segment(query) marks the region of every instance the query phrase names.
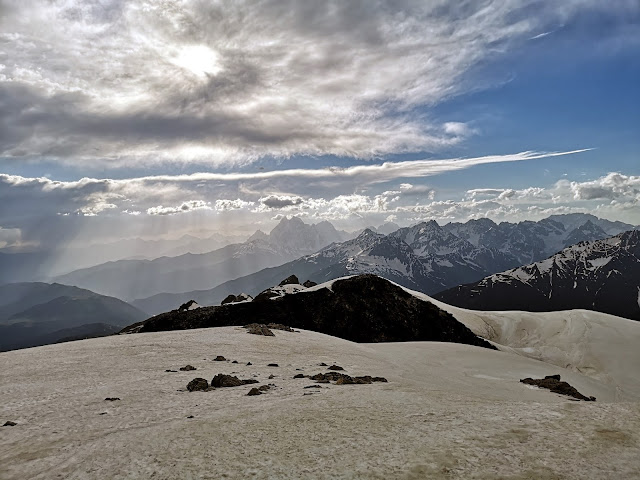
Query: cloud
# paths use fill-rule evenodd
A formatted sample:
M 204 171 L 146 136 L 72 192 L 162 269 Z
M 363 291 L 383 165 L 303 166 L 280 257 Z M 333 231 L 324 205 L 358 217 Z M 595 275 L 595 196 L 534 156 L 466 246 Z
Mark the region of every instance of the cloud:
M 300 197 L 294 196 L 278 195 L 270 195 L 259 199 L 261 204 L 271 209 L 280 209 L 289 206 L 294 206 L 302 204 L 305 201 Z
M 458 143 L 474 131 L 464 121 L 440 123 L 419 113 L 424 108 L 479 87 L 466 76 L 473 67 L 488 61 L 549 25 L 568 18 L 581 8 L 578 2 L 541 4 L 537 15 L 530 15 L 519 1 L 450 3 L 401 1 L 300 2 L 296 1 L 148 2 L 35 2 L 3 1 L 0 31 L 0 156 L 23 159 L 46 159 L 82 166 L 89 162 L 108 168 L 142 165 L 198 163 L 210 165 L 244 164 L 263 157 L 287 158 L 299 155 L 332 155 L 366 159 L 406 152 L 435 151 Z
M 149 215 L 171 215 L 190 212 L 197 210 L 212 210 L 208 203 L 201 200 L 190 200 L 192 201 L 183 202 L 181 205 L 173 207 L 167 207 L 159 206 L 148 208 L 146 212 Z

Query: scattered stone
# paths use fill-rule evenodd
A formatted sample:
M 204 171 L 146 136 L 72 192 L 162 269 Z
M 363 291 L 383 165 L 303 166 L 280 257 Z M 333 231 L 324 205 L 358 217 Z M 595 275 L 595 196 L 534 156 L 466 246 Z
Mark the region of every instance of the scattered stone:
M 248 361 L 247 366 L 251 366 L 252 364 L 253 363 L 249 362 Z
M 268 379 L 272 379 L 276 377 L 272 374 L 270 375 L 269 375 Z
M 206 379 L 198 377 L 189 382 L 187 386 L 187 390 L 190 392 L 195 391 L 205 391 L 209 388 L 209 384 Z
M 328 367 L 329 370 L 339 371 L 343 371 L 344 369 L 344 368 L 334 364 Z
M 535 379 L 529 378 L 521 379 L 520 382 L 525 384 L 534 385 L 543 388 L 549 389 L 551 392 L 572 397 L 579 400 L 590 401 L 594 401 L 597 399 L 593 396 L 587 397 L 578 392 L 576 389 L 566 382 L 560 380 L 560 375 L 550 375 L 552 376 L 547 376 L 543 379 Z
M 263 385 L 257 388 L 261 391 L 266 391 L 270 389 L 271 388 L 270 385 Z
M 305 388 L 303 389 L 318 388 L 322 388 L 322 386 L 318 385 L 309 385 L 302 388 Z
M 335 381 L 337 385 L 360 384 L 370 384 L 376 382 L 381 382 L 386 383 L 387 379 L 383 377 L 359 376 L 355 377 L 340 373 L 334 372 L 329 372 L 327 373 L 321 373 L 308 377 L 313 380 L 314 380 L 318 383 L 330 383 L 331 381 Z
M 327 364 L 323 362 L 321 363 L 319 363 L 318 366 L 327 366 Z
M 178 369 L 181 371 L 192 371 L 197 370 L 197 368 L 190 365 L 187 365 Z
M 260 383 L 254 379 L 241 380 L 234 376 L 222 374 L 219 374 L 212 378 L 211 386 L 217 388 L 233 387 L 251 384 Z
M 195 417 L 192 415 L 190 415 L 185 418 L 190 419 L 191 419 Z
M 219 355 L 213 360 L 216 361 L 226 361 L 226 358 L 223 356 Z
M 235 360 L 230 363 L 237 364 L 238 364 L 238 361 L 236 360 Z
M 263 393 L 260 389 L 253 387 L 255 388 L 251 388 L 249 392 L 248 391 L 247 396 L 255 396 L 263 394 Z
M 276 336 L 266 325 L 262 324 L 252 323 L 244 326 L 248 331 L 247 333 L 256 335 L 271 336 Z
M 117 397 L 109 397 L 105 398 L 105 401 L 120 401 L 121 399 Z
M 291 275 L 279 283 L 279 286 L 282 286 L 290 284 L 300 284 L 299 280 L 296 275 Z
M 177 373 L 177 371 L 175 370 L 168 369 L 164 371 L 167 372 Z
M 318 285 L 316 282 L 310 280 L 306 280 L 303 284 L 304 287 L 309 288 Z
M 12 426 L 16 426 L 17 424 L 16 422 L 10 421 L 6 421 L 3 425 L 3 427 Z
M 270 367 L 279 367 L 279 365 L 275 363 L 271 363 L 266 366 Z
M 105 415 L 108 413 L 106 412 L 103 412 L 99 413 L 99 415 Z
M 304 378 L 304 375 L 302 374 L 297 374 L 292 378 L 296 379 L 300 378 Z

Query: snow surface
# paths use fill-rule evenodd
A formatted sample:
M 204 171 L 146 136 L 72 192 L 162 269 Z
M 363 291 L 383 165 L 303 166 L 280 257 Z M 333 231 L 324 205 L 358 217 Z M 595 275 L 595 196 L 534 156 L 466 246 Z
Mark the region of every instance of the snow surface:
M 240 327 L 205 329 L 117 336 L 1 353 L 3 373 L 0 377 L 0 421 L 13 420 L 19 425 L 0 429 L 0 475 L 1 479 L 206 478 L 559 478 L 573 479 L 636 478 L 640 475 L 640 407 L 638 401 L 621 403 L 615 387 L 584 375 L 515 354 L 450 343 L 421 342 L 378 344 L 358 344 L 308 331 L 297 333 L 275 331 L 275 337 L 249 335 Z M 250 386 L 189 393 L 183 389 L 193 377 L 235 372 L 240 376 L 278 385 L 267 394 L 256 397 L 245 396 Z M 353 375 L 385 375 L 390 383 L 302 388 L 314 382 L 292 378 L 296 373 L 312 374 L 324 371 L 319 362 L 336 363 Z M 598 402 L 580 402 L 519 383 L 526 376 L 538 377 L 557 373 L 586 395 L 596 395 Z M 197 367 L 197 371 L 165 373 L 187 364 Z M 241 363 L 212 362 L 217 354 Z M 610 357 L 623 355 L 614 345 L 606 354 Z M 627 358 L 628 369 L 638 372 L 638 364 Z M 120 401 L 106 402 L 105 397 L 120 397 Z M 280 368 L 266 367 L 276 361 Z

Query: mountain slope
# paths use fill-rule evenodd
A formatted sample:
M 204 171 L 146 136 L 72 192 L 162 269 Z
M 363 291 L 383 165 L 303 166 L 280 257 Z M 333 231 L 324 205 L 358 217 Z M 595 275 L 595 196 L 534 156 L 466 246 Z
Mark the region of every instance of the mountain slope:
M 276 266 L 317 250 L 343 237 L 328 221 L 315 225 L 307 225 L 295 216 L 291 219 L 282 219 L 269 235 L 254 235 L 250 241 L 226 246 L 220 249 L 204 254 L 186 254 L 175 257 L 163 257 L 152 260 L 122 260 L 75 271 L 57 278 L 59 282 L 80 286 L 104 294 L 126 299 L 140 298 L 166 292 L 182 292 L 191 290 L 208 289 L 230 280 L 250 274 L 265 268 Z
M 89 291 L 57 284 L 30 284 L 0 285 L 0 308 L 3 314 L 0 318 L 0 350 L 6 350 L 41 345 L 55 342 L 65 337 L 76 336 L 91 336 L 105 331 L 104 324 L 113 327 L 122 327 L 144 319 L 147 315 L 136 308 L 116 298 L 99 295 Z
M 155 316 L 139 324 L 127 327 L 122 333 L 152 332 L 170 330 L 237 325 L 243 325 L 249 321 L 259 323 L 277 323 L 315 331 L 357 342 L 434 341 L 453 342 L 493 348 L 490 344 L 481 339 L 452 317 L 429 302 L 420 300 L 387 280 L 374 275 L 360 275 L 355 277 L 337 280 L 330 285 L 324 285 L 277 297 L 260 300 L 260 296 L 252 301 L 184 311 L 175 310 Z
M 489 276 L 476 283 L 456 287 L 435 295 L 436 299 L 452 305 L 479 310 L 505 310 L 550 311 L 580 308 L 598 311 L 640 321 L 640 231 L 629 231 L 604 240 L 578 243 L 545 260 Z

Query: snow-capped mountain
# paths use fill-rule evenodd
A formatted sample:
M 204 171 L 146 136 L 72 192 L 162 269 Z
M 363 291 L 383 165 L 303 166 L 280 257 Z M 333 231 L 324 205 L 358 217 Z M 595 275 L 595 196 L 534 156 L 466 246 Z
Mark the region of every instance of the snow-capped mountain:
M 205 254 L 186 254 L 175 257 L 163 257 L 151 260 L 123 260 L 105 263 L 97 266 L 74 271 L 68 274 L 56 277 L 56 281 L 89 289 L 102 294 L 115 296 L 126 300 L 145 297 L 164 292 L 180 292 L 198 289 L 212 288 L 229 280 L 251 274 L 265 268 L 276 266 L 316 251 L 325 246 L 343 240 L 343 233 L 339 232 L 329 222 L 323 222 L 316 225 L 309 225 L 296 217 L 289 219 L 283 218 L 269 235 L 257 231 L 247 242 L 229 245 Z
M 386 236 L 367 229 L 354 239 L 330 245 L 317 252 L 277 267 L 269 268 L 244 277 L 239 276 L 212 289 L 173 295 L 159 295 L 134 301 L 135 305 L 151 314 L 169 310 L 192 298 L 204 305 L 215 305 L 228 295 L 243 291 L 255 295 L 292 273 L 301 278 L 322 282 L 342 276 L 366 273 L 376 274 L 410 288 L 431 294 L 462 284 L 477 281 L 488 275 L 530 263 L 530 258 L 541 260 L 565 247 L 567 238 L 606 237 L 605 233 L 585 214 L 583 224 L 570 232 L 558 221 L 548 219 L 539 222 L 503 223 L 499 225 L 488 219 L 472 220 L 464 224 L 449 224 L 441 227 L 434 221 L 424 222 L 414 226 L 400 229 Z M 572 216 L 574 224 L 578 217 Z
M 480 310 L 505 310 L 550 311 L 580 308 L 598 311 L 633 319 L 640 320 L 640 231 L 629 231 L 606 239 L 575 244 L 544 260 L 489 276 L 476 283 L 456 287 L 435 295 L 437 299 L 453 305 Z M 600 227 L 587 225 L 585 231 Z
M 450 223 L 442 227 L 448 232 L 468 241 L 477 247 L 486 247 L 503 253 L 515 259 L 517 266 L 542 260 L 568 246 L 581 241 L 589 241 L 602 239 L 636 228 L 632 225 L 600 219 L 590 214 L 568 214 L 566 215 L 554 215 L 537 222 L 527 221 L 516 223 L 502 222 L 498 224 L 489 219 L 471 220 L 465 223 Z

